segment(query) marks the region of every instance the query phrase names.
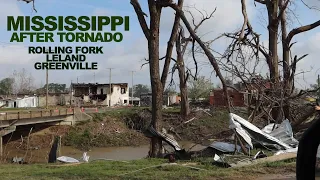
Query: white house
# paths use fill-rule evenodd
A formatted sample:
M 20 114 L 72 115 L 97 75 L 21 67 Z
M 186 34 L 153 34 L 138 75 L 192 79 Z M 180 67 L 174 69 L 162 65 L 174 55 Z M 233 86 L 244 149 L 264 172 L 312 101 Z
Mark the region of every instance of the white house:
M 99 95 L 106 94 L 107 96 L 106 101 L 105 99 L 106 105 L 112 106 L 119 105 L 128 105 L 129 103 L 129 92 L 128 83 L 113 83 L 115 84 L 111 84 L 111 97 L 110 94 L 110 85 L 108 84 L 99 84 L 97 87 L 97 95 Z
M 38 107 L 39 105 L 39 101 L 38 97 L 35 96 L 31 97 L 25 96 L 24 98 L 8 99 L 4 99 L 0 100 L 0 107 L 3 106 L 5 108 L 21 108 L 34 107 Z
M 113 106 L 118 105 L 123 105 L 121 106 L 129 105 L 129 90 L 128 83 L 112 83 L 111 86 L 111 96 L 110 93 L 110 84 L 102 84 L 94 83 L 96 84 L 88 83 L 90 84 L 78 83 L 74 83 L 72 84 L 71 85 L 72 91 L 72 95 L 76 97 L 82 97 L 89 96 L 91 100 L 92 99 L 99 99 L 103 101 L 103 105 Z M 88 99 L 84 97 L 84 100 L 88 101 Z

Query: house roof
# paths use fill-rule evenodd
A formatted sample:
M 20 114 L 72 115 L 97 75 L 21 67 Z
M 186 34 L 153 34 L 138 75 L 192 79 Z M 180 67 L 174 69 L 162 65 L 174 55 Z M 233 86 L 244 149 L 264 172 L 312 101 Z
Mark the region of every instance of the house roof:
M 106 84 L 92 83 L 73 83 L 72 82 L 71 87 L 92 87 L 105 86 L 109 86 L 111 84 Z M 111 83 L 112 86 L 113 85 L 124 86 L 128 86 L 128 83 Z

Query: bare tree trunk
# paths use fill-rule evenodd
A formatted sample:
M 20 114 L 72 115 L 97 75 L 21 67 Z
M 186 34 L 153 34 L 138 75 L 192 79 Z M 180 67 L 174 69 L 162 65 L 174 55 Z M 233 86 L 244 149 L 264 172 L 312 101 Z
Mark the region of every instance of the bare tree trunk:
M 284 97 L 288 97 L 289 97 L 292 91 L 292 84 L 290 78 L 290 67 L 289 69 L 290 63 L 290 53 L 289 42 L 286 41 L 287 34 L 286 19 L 286 14 L 284 11 L 281 16 L 281 23 L 282 41 L 283 61 L 283 81 Z M 285 99 L 283 109 L 284 113 L 284 118 L 291 119 L 290 114 L 290 103 L 288 99 L 286 98 L 286 101 Z M 281 0 L 281 8 L 285 8 L 284 0 Z
M 177 61 L 177 67 L 179 75 L 180 87 L 180 92 L 181 100 L 180 104 L 181 110 L 180 109 L 181 118 L 185 119 L 189 114 L 190 112 L 189 104 L 188 100 L 187 83 L 187 79 L 185 73 L 185 67 L 184 62 L 183 53 L 181 50 L 181 42 L 180 35 L 178 34 L 176 39 L 176 43 Z
M 188 97 L 187 83 L 185 75 L 184 65 L 181 66 L 183 67 L 179 67 L 178 70 L 180 82 L 180 86 L 181 106 L 180 104 L 181 108 L 180 113 L 182 118 L 185 119 L 190 113 L 190 111 Z M 182 63 L 184 63 L 183 61 L 182 59 Z
M 215 71 L 217 76 L 220 80 L 223 88 L 224 94 L 224 98 L 226 99 L 227 103 L 227 109 L 230 114 L 231 111 L 230 106 L 230 102 L 227 87 L 226 82 L 221 72 L 218 64 L 215 57 L 214 56 L 210 51 L 208 48 L 201 39 L 197 36 L 195 32 L 192 28 L 185 15 L 183 14 L 185 13 L 174 4 L 169 4 L 169 6 L 175 10 L 178 15 L 180 15 L 181 19 L 185 25 L 190 34 L 190 35 L 193 39 L 195 41 L 199 44 L 201 48 L 204 52 L 213 68 Z
M 278 58 L 278 52 L 277 48 L 278 48 L 277 42 L 278 38 L 278 30 L 279 26 L 278 19 L 278 1 L 280 0 L 275 0 L 271 2 L 270 2 L 266 5 L 268 10 L 268 17 L 269 23 L 268 21 L 269 27 L 268 26 L 269 40 L 269 57 L 272 58 L 267 61 L 269 61 L 268 66 L 269 64 L 270 75 L 271 83 L 272 81 L 274 87 L 278 87 L 279 81 L 279 77 Z
M 161 12 L 161 7 L 157 6 L 155 1 L 149 0 L 150 20 L 150 34 L 148 42 L 149 62 L 150 73 L 152 93 L 152 125 L 155 130 L 160 131 L 161 127 L 162 115 L 163 91 L 163 88 L 160 76 L 159 67 L 159 32 Z M 162 140 L 156 136 L 151 139 L 152 146 L 151 144 L 151 148 L 150 157 L 160 157 L 162 154 Z
M 266 5 L 268 12 L 268 21 L 269 27 L 268 25 L 269 43 L 269 58 L 267 61 L 269 66 L 270 78 L 270 79 L 272 83 L 272 88 L 273 92 L 272 92 L 275 96 L 279 96 L 279 91 L 278 93 L 279 87 L 279 76 L 278 55 L 278 31 L 279 27 L 278 14 L 279 0 L 275 0 L 268 2 Z M 282 117 L 279 117 L 280 109 L 281 108 L 273 108 L 271 113 L 274 120 Z

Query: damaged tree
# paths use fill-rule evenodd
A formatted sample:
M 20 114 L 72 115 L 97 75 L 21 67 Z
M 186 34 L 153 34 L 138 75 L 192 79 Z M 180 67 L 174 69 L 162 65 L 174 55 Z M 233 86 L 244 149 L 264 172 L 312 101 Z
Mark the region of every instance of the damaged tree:
M 228 110 L 230 113 L 230 103 L 227 91 L 227 87 L 224 79 L 221 73 L 217 62 L 215 58 L 208 48 L 195 33 L 183 12 L 182 8 L 183 0 L 179 0 L 177 4 L 167 0 L 156 1 L 154 0 L 148 0 L 148 4 L 150 13 L 150 26 L 149 28 L 144 17 L 146 14 L 142 10 L 138 0 L 132 0 L 130 1 L 134 8 L 138 18 L 141 27 L 148 42 L 149 62 L 149 66 L 151 79 L 152 97 L 152 126 L 155 130 L 160 131 L 160 124 L 162 120 L 162 108 L 163 92 L 169 70 L 173 47 L 179 27 L 179 21 L 181 17 L 181 19 L 185 25 L 191 36 L 194 42 L 197 42 L 203 50 L 207 56 L 222 84 L 225 93 L 225 97 L 228 103 Z M 176 11 L 175 19 L 170 39 L 168 43 L 167 51 L 163 71 L 160 79 L 159 66 L 159 31 L 161 15 L 161 11 L 163 7 L 170 7 Z M 152 142 L 150 156 L 155 157 L 161 156 L 162 142 L 160 138 L 154 137 L 151 142 Z
M 221 81 L 224 93 L 225 98 L 227 103 L 227 109 L 229 113 L 230 111 L 230 102 L 228 94 L 226 81 L 222 75 L 218 63 L 216 59 L 210 50 L 202 40 L 200 39 L 192 28 L 185 15 L 184 14 L 183 10 L 179 8 L 178 7 L 175 3 L 166 3 L 165 6 L 168 6 L 175 10 L 177 14 L 181 17 L 181 19 L 189 32 L 193 40 L 193 42 L 197 42 L 201 48 L 204 52 L 213 68 L 216 73 L 216 75 L 219 79 Z
M 179 25 L 179 17 L 176 16 L 171 35 L 168 45 L 163 70 L 161 77 L 160 78 L 159 61 L 160 61 L 159 54 L 159 36 L 160 26 L 161 12 L 163 7 L 160 1 L 148 0 L 148 5 L 150 13 L 150 26 L 149 28 L 144 17 L 146 14 L 142 10 L 138 0 L 131 0 L 130 2 L 134 8 L 138 18 L 141 27 L 146 38 L 148 42 L 148 47 L 149 57 L 148 59 L 149 63 L 150 75 L 151 79 L 152 99 L 152 127 L 157 131 L 161 131 L 162 111 L 163 93 L 169 70 L 171 59 L 173 46 L 175 41 L 176 35 L 178 31 Z M 153 137 L 151 140 L 151 144 L 150 157 L 158 157 L 162 156 L 162 140 L 158 137 Z M 179 1 L 179 8 L 182 8 L 183 1 Z
M 181 116 L 184 120 L 189 114 L 190 110 L 188 99 L 188 88 L 187 83 L 190 76 L 195 80 L 197 79 L 198 69 L 197 61 L 195 57 L 195 42 L 192 38 L 190 34 L 188 38 L 185 37 L 184 28 L 180 25 L 180 29 L 176 39 L 176 49 L 177 57 L 176 64 L 173 66 L 172 71 L 172 75 L 176 69 L 178 70 L 179 78 L 179 82 L 181 101 L 181 111 L 180 109 Z M 192 47 L 191 51 L 193 60 L 196 67 L 196 69 L 195 76 L 192 76 L 192 74 L 190 70 L 185 66 L 184 56 L 187 48 L 190 42 L 192 42 Z M 201 14 L 202 18 L 199 23 L 196 23 L 193 14 L 189 11 L 188 11 L 191 17 L 192 17 L 193 27 L 194 25 L 193 31 L 196 33 L 199 28 L 205 21 L 210 19 L 213 15 L 216 10 L 216 9 L 209 15 L 205 15 L 198 10 Z M 180 20 L 179 23 L 180 24 Z
M 181 41 L 183 37 L 183 30 L 181 26 L 179 34 L 177 34 L 176 43 L 176 50 L 177 56 L 176 69 L 178 69 L 179 79 L 179 84 L 181 101 L 180 104 L 181 109 L 180 112 L 182 119 L 184 119 L 189 115 L 190 111 L 188 99 L 188 91 L 187 86 L 188 75 L 188 71 L 186 76 L 185 68 L 186 69 L 184 62 L 184 58 L 183 56 L 184 54 L 185 48 L 182 51 L 181 45 L 182 47 Z M 186 42 L 184 48 L 185 46 L 186 47 L 187 42 Z
M 269 74 L 269 78 L 261 78 L 264 82 L 260 81 L 262 83 L 253 82 L 249 82 L 261 87 L 265 85 L 265 80 L 268 79 L 271 85 L 269 92 L 266 94 L 259 94 L 256 99 L 254 111 L 259 111 L 259 114 L 263 113 L 268 115 L 271 120 L 278 122 L 283 119 L 292 119 L 290 111 L 290 100 L 296 97 L 294 94 L 295 87 L 294 82 L 295 80 L 297 63 L 308 55 L 306 54 L 299 58 L 290 51 L 295 42 L 291 42 L 294 36 L 300 33 L 314 29 L 320 25 L 320 21 L 304 26 L 292 29 L 288 34 L 287 29 L 287 15 L 290 5 L 294 0 L 255 0 L 255 2 L 261 4 L 266 8 L 268 15 L 267 27 L 269 47 L 264 47 L 261 42 L 259 33 L 255 32 L 248 19 L 245 0 L 241 0 L 242 8 L 242 12 L 244 20 L 243 25 L 241 30 L 235 33 L 224 34 L 229 38 L 233 38 L 233 42 L 232 42 L 223 56 L 223 58 L 227 60 L 227 64 L 232 65 L 232 71 L 245 85 L 248 92 L 253 88 L 247 86 L 249 81 L 255 76 L 255 71 L 253 74 L 246 65 L 245 60 L 255 57 L 257 62 L 261 61 L 261 54 L 265 60 L 265 62 L 268 66 Z M 282 58 L 279 58 L 278 45 L 278 40 L 280 40 L 282 45 Z M 236 59 L 243 59 L 242 64 L 244 70 L 239 69 L 239 64 Z M 244 71 L 246 71 L 249 77 L 245 80 Z M 244 48 L 249 48 L 251 52 L 244 52 Z M 280 74 L 282 69 L 282 77 Z M 281 33 L 281 39 L 279 36 Z M 237 61 L 234 63 L 231 61 Z

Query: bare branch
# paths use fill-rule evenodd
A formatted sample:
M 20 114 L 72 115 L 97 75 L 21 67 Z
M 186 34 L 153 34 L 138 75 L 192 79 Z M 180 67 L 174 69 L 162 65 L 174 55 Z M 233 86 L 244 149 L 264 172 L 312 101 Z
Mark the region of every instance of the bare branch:
M 37 11 L 35 7 L 35 0 L 21 0 L 23 1 L 27 3 L 27 4 L 31 2 L 32 2 L 32 6 L 33 10 L 37 13 Z
M 307 7 L 307 8 L 315 10 L 320 11 L 320 9 L 315 6 L 310 6 L 303 0 L 300 1 Z
M 246 10 L 246 4 L 245 0 L 241 0 L 242 9 L 243 19 L 244 17 L 244 22 L 242 27 L 241 32 L 239 36 L 239 41 L 241 41 L 244 37 L 244 33 L 246 26 L 247 28 L 248 22 L 248 18 Z
M 190 34 L 193 38 L 198 43 L 205 53 L 214 69 L 222 84 L 225 95 L 226 100 L 228 105 L 228 110 L 230 113 L 230 102 L 227 89 L 225 80 L 220 71 L 217 61 L 213 55 L 210 51 L 206 46 L 196 34 L 193 30 L 184 14 L 184 12 L 174 4 L 170 4 L 170 7 L 174 9 L 175 10 L 177 14 L 179 14 L 181 18 L 184 23 Z
M 262 4 L 266 4 L 266 0 L 254 0 L 254 1 Z
M 170 38 L 167 44 L 168 44 L 167 46 L 166 57 L 163 70 L 161 77 L 161 81 L 164 88 L 167 78 L 169 70 L 171 57 L 172 57 L 173 46 L 175 41 L 177 37 L 177 33 L 179 28 L 180 22 L 180 18 L 178 14 L 176 14 Z M 181 9 L 183 5 L 184 0 L 179 0 L 178 3 L 178 8 Z
M 281 6 L 279 14 L 277 20 L 278 18 L 278 23 L 279 21 L 282 17 L 286 10 L 290 1 L 291 0 L 288 0 Z
M 292 30 L 291 30 L 286 39 L 286 42 L 289 44 L 294 36 L 300 33 L 308 31 L 313 29 L 319 26 L 320 24 L 320 20 L 318 21 L 317 21 L 311 24 L 299 27 Z
M 144 16 L 148 16 L 142 11 L 142 9 L 138 1 L 139 0 L 130 0 L 130 2 L 134 8 L 135 11 L 141 27 L 146 38 L 148 40 L 150 35 L 150 31 L 147 24 L 145 19 Z

